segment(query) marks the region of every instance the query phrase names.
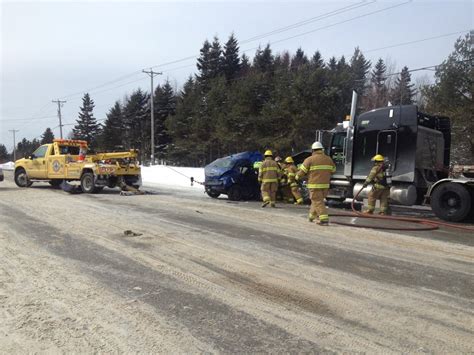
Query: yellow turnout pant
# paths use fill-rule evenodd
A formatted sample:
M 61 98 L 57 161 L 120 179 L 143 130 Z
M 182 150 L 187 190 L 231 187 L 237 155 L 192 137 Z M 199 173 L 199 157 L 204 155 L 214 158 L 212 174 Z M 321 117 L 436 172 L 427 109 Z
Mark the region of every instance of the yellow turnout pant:
M 309 217 L 311 219 L 318 217 L 320 221 L 329 221 L 329 218 L 326 206 L 324 200 L 328 193 L 328 189 L 309 189 L 309 191 L 311 202 Z
M 388 209 L 389 204 L 388 201 L 390 194 L 390 190 L 389 188 L 377 189 L 374 188 L 369 192 L 368 197 L 368 211 L 372 212 L 375 210 L 376 200 L 379 199 L 380 201 L 380 212 L 386 213 Z
M 275 204 L 276 200 L 276 194 L 278 187 L 278 183 L 276 182 L 263 182 L 261 185 L 261 190 L 262 198 L 263 202 L 270 202 L 271 204 Z

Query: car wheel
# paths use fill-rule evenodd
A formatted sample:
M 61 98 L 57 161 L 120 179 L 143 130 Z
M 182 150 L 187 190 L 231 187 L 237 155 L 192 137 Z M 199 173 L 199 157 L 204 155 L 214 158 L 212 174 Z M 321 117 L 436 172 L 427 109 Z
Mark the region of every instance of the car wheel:
M 456 183 L 444 183 L 437 187 L 431 195 L 431 207 L 436 216 L 444 220 L 455 222 L 459 222 L 465 219 L 471 211 L 471 195 L 467 189 L 463 185 Z
M 18 187 L 28 187 L 32 185 L 32 183 L 29 179 L 27 174 L 25 170 L 21 168 L 21 169 L 16 170 L 15 173 L 14 179 L 15 183 Z
M 212 198 L 218 198 L 220 195 L 220 193 L 210 190 L 206 190 L 207 195 Z
M 97 188 L 95 187 L 94 180 L 94 175 L 91 173 L 84 173 L 81 178 L 81 188 L 84 193 L 93 193 L 97 192 Z
M 242 198 L 242 190 L 240 186 L 238 185 L 233 185 L 228 191 L 227 193 L 229 200 L 234 201 L 240 201 Z

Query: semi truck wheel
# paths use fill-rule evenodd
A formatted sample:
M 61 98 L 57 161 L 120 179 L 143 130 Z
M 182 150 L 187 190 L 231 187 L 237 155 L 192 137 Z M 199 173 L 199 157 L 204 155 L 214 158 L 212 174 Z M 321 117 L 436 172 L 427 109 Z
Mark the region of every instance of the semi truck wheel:
M 436 216 L 444 220 L 455 222 L 459 222 L 465 219 L 470 214 L 472 202 L 471 200 L 471 196 L 468 190 L 461 184 L 449 182 L 436 187 L 431 196 L 431 207 Z
M 94 183 L 94 177 L 93 173 L 84 173 L 81 178 L 81 188 L 84 193 L 93 193 L 97 192 L 97 190 Z
M 20 168 L 15 171 L 15 173 L 14 180 L 16 185 L 19 187 L 28 187 L 32 185 L 32 182 L 30 181 L 26 172 L 23 168 Z

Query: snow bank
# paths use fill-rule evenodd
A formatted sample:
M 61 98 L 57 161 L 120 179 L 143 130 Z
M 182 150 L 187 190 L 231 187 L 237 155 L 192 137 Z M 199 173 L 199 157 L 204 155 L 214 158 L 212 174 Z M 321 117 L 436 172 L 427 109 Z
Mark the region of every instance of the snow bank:
M 14 162 L 10 162 L 12 161 L 5 163 L 4 164 L 0 164 L 0 168 L 2 168 L 4 170 L 14 170 Z
M 194 177 L 194 181 L 204 182 L 204 168 L 199 168 L 179 167 L 163 165 L 148 166 L 142 166 L 141 168 L 142 180 L 144 184 L 160 184 L 176 186 L 191 187 L 190 177 Z M 204 189 L 203 186 L 195 182 L 192 188 Z

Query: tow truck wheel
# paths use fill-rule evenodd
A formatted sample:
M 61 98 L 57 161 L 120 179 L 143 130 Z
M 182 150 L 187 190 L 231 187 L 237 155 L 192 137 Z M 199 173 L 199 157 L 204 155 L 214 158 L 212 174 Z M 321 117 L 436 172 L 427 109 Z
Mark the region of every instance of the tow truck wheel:
M 431 196 L 431 207 L 436 216 L 444 220 L 455 222 L 459 222 L 465 219 L 469 214 L 471 210 L 471 196 L 468 190 L 461 184 L 449 182 L 451 183 L 445 183 L 435 188 L 435 189 Z
M 32 182 L 30 181 L 26 172 L 23 168 L 20 168 L 15 171 L 14 181 L 18 187 L 28 187 L 32 185 Z
M 91 173 L 84 173 L 81 178 L 81 188 L 84 193 L 93 193 L 97 192 L 97 190 L 94 183 L 94 175 Z

